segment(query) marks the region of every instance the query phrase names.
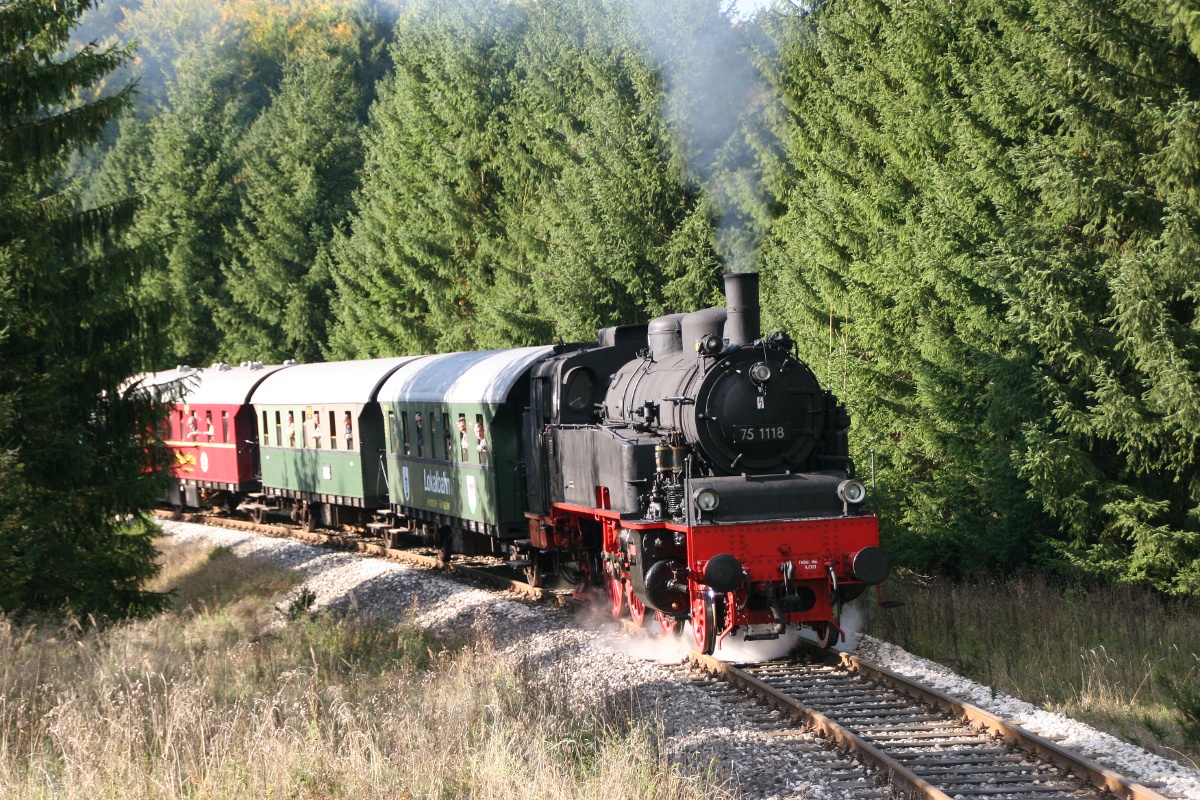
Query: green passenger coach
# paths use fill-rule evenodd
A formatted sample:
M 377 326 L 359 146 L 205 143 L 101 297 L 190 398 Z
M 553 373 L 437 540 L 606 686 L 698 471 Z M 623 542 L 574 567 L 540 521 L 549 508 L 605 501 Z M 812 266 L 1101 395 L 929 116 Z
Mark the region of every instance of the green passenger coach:
M 270 510 L 289 510 L 293 518 L 310 530 L 318 521 L 331 527 L 353 519 L 338 520 L 339 513 L 358 515 L 389 505 L 387 479 L 383 462 L 385 439 L 383 416 L 376 396 L 381 386 L 395 371 L 419 361 L 422 357 L 401 357 L 360 361 L 335 362 L 298 365 L 270 376 L 254 391 L 253 404 L 258 425 L 263 501 L 246 505 L 258 519 Z
M 456 552 L 471 554 L 494 551 L 497 539 L 513 540 L 529 535 L 524 515 L 523 454 L 519 452 L 523 412 L 529 401 L 529 371 L 532 365 L 556 352 L 555 347 L 533 347 L 511 350 L 431 355 L 394 373 L 379 391 L 386 439 L 388 489 L 392 511 L 415 522 L 428 539 L 449 545 Z

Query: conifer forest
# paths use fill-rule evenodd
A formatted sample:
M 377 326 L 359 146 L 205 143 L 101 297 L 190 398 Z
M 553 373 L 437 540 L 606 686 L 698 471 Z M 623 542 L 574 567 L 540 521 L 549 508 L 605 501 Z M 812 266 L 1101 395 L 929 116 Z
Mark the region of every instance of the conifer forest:
M 594 339 L 596 328 L 720 304 L 723 271 L 758 270 L 762 279 L 764 330 L 787 329 L 819 379 L 848 405 L 857 473 L 871 484 L 887 547 L 903 567 L 952 576 L 1033 569 L 1145 585 L 1171 595 L 1200 595 L 1200 11 L 1196 0 L 780 0 L 748 18 L 716 0 L 0 0 L 0 577 L 0 608 L 45 607 L 128 615 L 154 605 L 137 587 L 152 570 L 153 547 L 141 516 L 164 486 L 133 437 L 152 426 L 154 403 L 120 388 L 137 371 L 216 362 L 353 359 Z

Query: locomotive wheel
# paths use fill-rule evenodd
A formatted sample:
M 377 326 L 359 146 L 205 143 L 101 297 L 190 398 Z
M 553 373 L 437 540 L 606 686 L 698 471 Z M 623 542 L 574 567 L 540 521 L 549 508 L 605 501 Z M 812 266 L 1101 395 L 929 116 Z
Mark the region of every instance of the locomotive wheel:
M 694 644 L 697 650 L 706 655 L 711 654 L 715 648 L 717 631 L 720 625 L 717 600 L 698 593 L 693 599 L 691 606 L 692 613 L 691 620 L 693 631 Z
M 646 608 L 644 604 L 636 594 L 631 582 L 625 584 L 627 600 L 631 619 L 634 624 L 639 627 L 644 627 L 646 616 Z
M 817 642 L 820 647 L 827 648 L 834 646 L 839 641 L 840 633 L 835 625 L 826 621 L 825 623 L 818 623 L 814 626 L 814 630 L 817 636 Z
M 255 524 L 262 525 L 266 517 L 266 509 L 260 508 L 254 508 L 250 510 L 250 517 Z
M 527 584 L 532 587 L 539 588 L 542 584 L 542 575 L 537 560 L 537 554 L 532 554 L 533 562 L 530 566 L 524 568 L 523 573 Z
M 664 636 L 669 635 L 679 637 L 682 633 L 684 626 L 683 621 L 660 611 L 656 613 L 656 617 Z
M 435 553 L 438 559 L 444 564 L 450 564 L 452 553 L 452 533 L 447 527 L 439 531 L 437 538 L 438 542 L 436 548 Z
M 606 574 L 605 578 L 605 582 L 609 600 L 609 606 L 608 610 L 612 617 L 618 618 L 622 615 L 625 604 L 625 595 L 622 582 L 618 578 Z

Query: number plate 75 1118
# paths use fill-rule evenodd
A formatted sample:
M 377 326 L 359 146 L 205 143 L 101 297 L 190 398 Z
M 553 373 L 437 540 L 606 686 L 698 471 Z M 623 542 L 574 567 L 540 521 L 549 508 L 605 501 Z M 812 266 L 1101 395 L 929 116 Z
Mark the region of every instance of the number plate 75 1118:
M 784 440 L 788 438 L 785 426 L 734 426 L 736 440 L 741 442 L 762 441 L 775 441 Z

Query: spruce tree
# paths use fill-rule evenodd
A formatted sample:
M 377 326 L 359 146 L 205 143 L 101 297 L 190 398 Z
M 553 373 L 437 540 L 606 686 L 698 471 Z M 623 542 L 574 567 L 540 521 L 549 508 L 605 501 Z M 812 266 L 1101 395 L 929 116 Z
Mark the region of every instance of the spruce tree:
M 244 165 L 237 184 L 241 194 L 240 211 L 230 236 L 233 251 L 224 270 L 224 283 L 230 302 L 214 311 L 222 336 L 221 354 L 231 360 L 319 360 L 327 338 L 331 278 L 317 256 L 347 212 L 362 162 L 358 118 L 363 93 L 354 83 L 351 65 L 338 54 L 308 48 L 292 56 L 279 90 L 240 143 Z
M 169 334 L 170 362 L 203 365 L 222 357 L 222 338 L 214 317 L 231 303 L 220 266 L 233 260 L 229 239 L 241 211 L 236 184 L 243 168 L 238 144 L 249 126 L 253 113 L 242 91 L 246 77 L 232 72 L 224 65 L 198 57 L 180 72 L 180 79 L 169 91 L 171 107 L 150 122 L 147 168 L 134 183 L 143 198 L 134 229 L 135 239 L 156 251 L 158 267 L 146 277 L 145 296 L 170 308 Z
M 788 209 L 776 227 L 766 278 L 776 313 L 806 332 L 806 354 L 835 387 L 841 382 L 879 457 L 886 517 L 902 524 L 893 534 L 926 564 L 956 569 L 1007 566 L 1038 556 L 1179 592 L 1197 589 L 1195 428 L 1189 423 L 1197 368 L 1193 338 L 1196 211 L 1186 187 L 1196 163 L 1190 110 L 1196 101 L 1197 56 L 1161 2 L 1061 3 L 988 1 L 886 4 L 863 0 L 834 0 L 811 14 L 775 19 L 788 161 L 775 169 L 793 182 L 780 196 Z
M 336 323 L 330 340 L 333 355 L 362 357 L 471 348 L 479 340 L 474 323 L 474 302 L 481 285 L 494 271 L 492 263 L 502 243 L 493 209 L 501 186 L 496 164 L 505 130 L 504 107 L 510 92 L 511 66 L 525 11 L 517 5 L 453 3 L 416 3 L 398 20 L 392 49 L 393 73 L 384 80 L 365 132 L 363 186 L 349 234 L 333 244 Z
M 69 608 L 78 613 L 122 615 L 152 608 L 156 600 L 140 591 L 141 581 L 154 573 L 155 550 L 141 515 L 163 488 L 163 472 L 147 471 L 159 450 L 149 432 L 158 428 L 152 401 L 123 384 L 147 361 L 155 310 L 133 300 L 141 262 L 138 253 L 115 247 L 113 241 L 131 213 L 130 203 L 77 211 L 72 195 L 55 180 L 70 155 L 98 141 L 108 122 L 130 104 L 130 88 L 88 103 L 76 99 L 131 57 L 129 48 L 86 46 L 75 52 L 68 51 L 72 26 L 92 3 L 88 0 L 11 0 L 0 9 L 0 610 Z
M 683 147 L 665 107 L 662 66 L 647 49 L 632 2 L 555 0 L 535 6 L 416 3 L 401 19 L 393 52 L 397 72 L 386 81 L 366 132 L 366 171 L 349 232 L 333 247 L 337 316 L 331 352 L 344 356 L 519 345 L 563 339 L 591 339 L 598 327 L 646 319 L 658 313 L 691 309 L 717 298 L 720 267 L 714 252 L 712 210 L 689 170 Z M 729 24 L 714 12 L 712 24 Z
M 665 54 L 649 51 L 633 2 L 551 2 L 534 18 L 516 67 L 521 79 L 513 105 L 516 152 L 524 154 L 525 170 L 513 187 L 522 194 L 504 207 L 521 213 L 507 223 L 529 243 L 532 292 L 544 314 L 564 338 L 588 340 L 598 327 L 645 320 L 658 314 L 692 310 L 719 298 L 719 265 L 714 251 L 712 211 L 688 162 L 684 139 L 667 105 Z M 693 18 L 701 17 L 702 5 L 692 5 Z M 709 17 L 710 24 L 727 24 L 721 17 Z

